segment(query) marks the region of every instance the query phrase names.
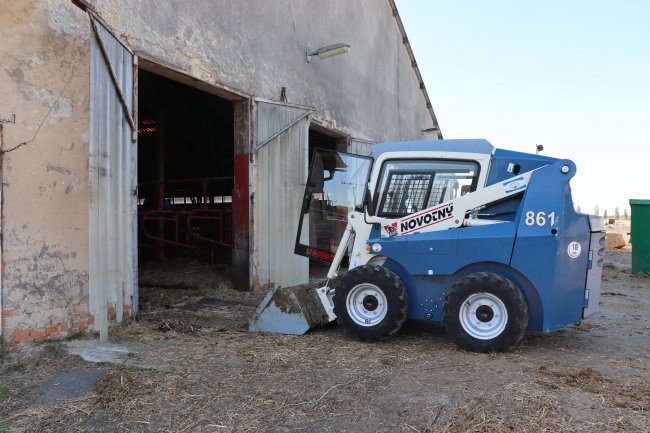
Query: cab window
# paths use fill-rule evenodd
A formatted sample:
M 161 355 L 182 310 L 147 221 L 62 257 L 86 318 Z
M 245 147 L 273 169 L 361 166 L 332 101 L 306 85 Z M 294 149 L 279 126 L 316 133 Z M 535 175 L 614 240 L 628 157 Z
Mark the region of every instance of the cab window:
M 477 163 L 473 161 L 411 160 L 390 160 L 383 164 L 382 171 L 375 194 L 378 201 L 376 216 L 392 218 L 399 218 L 454 199 L 476 189 L 479 169 Z

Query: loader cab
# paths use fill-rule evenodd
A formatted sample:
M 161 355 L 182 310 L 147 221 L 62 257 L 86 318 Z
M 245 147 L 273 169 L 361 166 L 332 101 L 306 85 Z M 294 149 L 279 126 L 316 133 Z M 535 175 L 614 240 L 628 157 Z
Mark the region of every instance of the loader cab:
M 438 140 L 380 144 L 373 146 L 374 167 L 369 183 L 371 202 L 367 212 L 371 215 L 387 218 L 398 218 L 456 198 L 485 186 L 494 149 L 491 144 L 484 140 Z
M 476 190 L 480 171 L 478 163 L 472 160 L 446 160 L 433 158 L 419 159 L 412 158 L 404 159 L 391 159 L 383 163 L 380 170 L 379 179 L 375 187 L 372 204 L 369 208 L 369 214 L 385 218 L 400 218 L 457 198 L 470 192 Z
M 395 218 L 440 203 L 448 201 L 484 186 L 488 176 L 493 147 L 487 140 L 432 140 L 422 141 L 376 144 L 372 146 L 373 152 L 371 157 L 323 149 L 315 149 L 305 189 L 294 253 L 328 262 L 332 261 L 347 222 L 348 212 L 355 211 L 363 212 L 365 203 L 369 215 Z M 366 191 L 370 192 L 368 199 Z
M 464 140 L 444 140 L 378 144 L 373 146 L 374 168 L 369 184 L 369 189 L 372 199 L 368 207 L 369 215 L 384 218 L 400 218 L 441 203 L 451 201 L 463 195 L 544 166 L 558 160 L 550 157 L 500 149 L 496 149 L 486 140 L 478 139 Z M 491 204 L 483 208 L 479 217 L 485 219 L 513 220 L 521 200 L 521 195 L 515 195 Z

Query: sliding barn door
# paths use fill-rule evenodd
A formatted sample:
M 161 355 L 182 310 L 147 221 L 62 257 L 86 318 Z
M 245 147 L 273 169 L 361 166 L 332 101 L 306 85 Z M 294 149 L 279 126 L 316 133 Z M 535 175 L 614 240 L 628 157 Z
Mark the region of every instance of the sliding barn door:
M 308 168 L 308 146 L 309 116 L 311 112 L 308 108 L 262 100 L 256 100 L 256 138 L 254 172 L 253 272 L 253 287 L 260 288 L 285 287 L 308 282 L 309 276 L 309 264 L 308 259 L 294 254 L 295 236 L 298 226 L 303 194 Z
M 90 88 L 89 184 L 90 188 L 89 233 L 89 300 L 91 313 L 95 319 L 95 327 L 100 330 L 100 340 L 106 340 L 109 314 L 119 321 L 123 318 L 125 304 L 134 313 L 137 308 L 137 296 L 133 296 L 136 289 L 137 257 L 135 253 L 136 220 L 137 156 L 134 94 L 136 69 L 132 52 L 107 28 L 97 19 L 89 14 L 93 36 L 91 44 Z

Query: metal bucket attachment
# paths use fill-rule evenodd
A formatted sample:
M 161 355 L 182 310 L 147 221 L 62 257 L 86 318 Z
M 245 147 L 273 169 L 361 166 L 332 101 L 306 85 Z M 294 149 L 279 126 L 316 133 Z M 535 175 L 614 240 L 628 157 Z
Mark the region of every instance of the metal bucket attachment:
M 249 332 L 262 332 L 301 335 L 314 327 L 327 324 L 331 321 L 318 293 L 319 289 L 324 293 L 323 287 L 325 283 L 321 281 L 321 285 L 312 283 L 284 288 L 274 289 L 267 294 L 251 319 L 249 326 Z

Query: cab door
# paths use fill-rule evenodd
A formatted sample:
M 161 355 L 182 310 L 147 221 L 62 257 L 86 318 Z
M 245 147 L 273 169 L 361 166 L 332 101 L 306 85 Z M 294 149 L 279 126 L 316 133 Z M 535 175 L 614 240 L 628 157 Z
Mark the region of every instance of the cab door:
M 322 149 L 316 149 L 314 153 L 302 204 L 294 252 L 296 254 L 329 262 L 333 259 L 346 226 L 348 213 L 352 211 L 363 211 L 363 201 L 373 161 L 370 157 Z

